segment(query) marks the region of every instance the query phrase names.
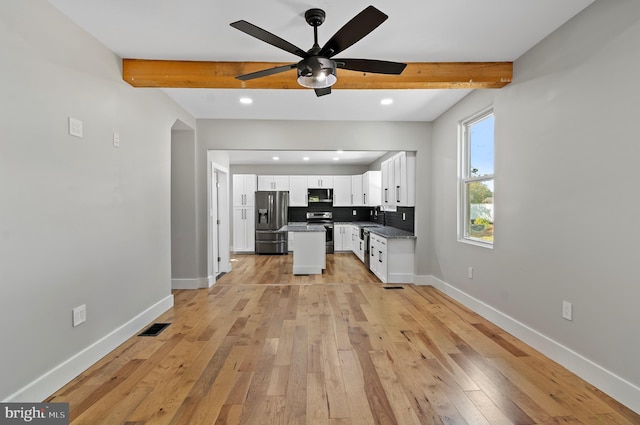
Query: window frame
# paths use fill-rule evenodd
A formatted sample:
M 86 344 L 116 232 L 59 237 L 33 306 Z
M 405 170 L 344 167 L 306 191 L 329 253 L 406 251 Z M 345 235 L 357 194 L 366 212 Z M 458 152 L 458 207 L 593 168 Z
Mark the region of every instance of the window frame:
M 470 223 L 469 216 L 470 210 L 467 197 L 468 192 L 466 189 L 468 184 L 475 182 L 493 181 L 494 185 L 493 190 L 494 209 L 493 213 L 495 218 L 495 115 L 493 106 L 490 106 L 460 121 L 458 127 L 458 180 L 457 213 L 458 217 L 457 224 L 457 240 L 461 242 L 486 248 L 493 249 L 495 241 L 495 234 L 493 241 L 487 241 L 469 236 L 469 228 L 466 226 Z M 470 138 L 469 140 L 470 129 L 473 125 L 493 115 L 494 119 L 494 138 L 493 142 L 494 152 L 494 165 L 493 174 L 480 176 L 469 176 L 470 164 Z

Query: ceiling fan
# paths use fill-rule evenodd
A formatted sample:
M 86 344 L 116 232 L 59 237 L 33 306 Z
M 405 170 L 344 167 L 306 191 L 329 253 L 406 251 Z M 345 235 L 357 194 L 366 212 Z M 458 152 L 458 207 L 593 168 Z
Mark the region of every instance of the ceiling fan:
M 362 39 L 386 20 L 388 16 L 372 6 L 368 6 L 336 32 L 323 47 L 319 47 L 317 27 L 325 21 L 325 12 L 317 8 L 306 10 L 305 17 L 306 22 L 314 28 L 314 43 L 311 49 L 306 51 L 271 33 L 248 22 L 243 20 L 231 23 L 231 26 L 249 35 L 302 58 L 300 62 L 236 76 L 236 79 L 244 81 L 276 74 L 297 68 L 297 81 L 302 86 L 314 89 L 317 96 L 323 96 L 331 93 L 331 86 L 337 82 L 336 68 L 372 73 L 399 75 L 407 67 L 405 63 L 368 59 L 358 59 L 332 58 Z

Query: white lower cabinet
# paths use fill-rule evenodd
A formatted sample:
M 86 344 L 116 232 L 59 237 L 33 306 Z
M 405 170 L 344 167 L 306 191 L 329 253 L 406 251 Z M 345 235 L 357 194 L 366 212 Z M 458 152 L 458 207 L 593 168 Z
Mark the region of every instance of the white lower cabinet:
M 364 241 L 360 237 L 360 228 L 354 225 L 355 229 L 352 241 L 352 250 L 355 255 L 360 259 L 360 261 L 364 262 L 364 250 L 365 252 Z
M 414 279 L 415 238 L 387 238 L 371 233 L 369 250 L 370 260 L 370 270 L 384 283 L 413 283 Z
M 342 224 L 335 224 L 334 227 L 334 251 L 351 251 L 352 247 L 352 225 Z
M 255 212 L 255 208 L 251 207 L 233 207 L 233 226 L 234 230 L 233 235 L 233 240 L 234 252 L 255 252 L 255 220 L 254 216 Z
M 369 247 L 370 265 L 370 269 L 383 283 L 387 283 L 387 239 L 370 233 Z
M 350 248 L 353 253 L 357 255 L 357 248 L 359 244 L 359 227 L 354 225 L 350 225 L 351 229 L 350 244 Z
M 288 252 L 293 252 L 294 250 L 294 242 L 293 233 L 295 232 L 288 232 Z

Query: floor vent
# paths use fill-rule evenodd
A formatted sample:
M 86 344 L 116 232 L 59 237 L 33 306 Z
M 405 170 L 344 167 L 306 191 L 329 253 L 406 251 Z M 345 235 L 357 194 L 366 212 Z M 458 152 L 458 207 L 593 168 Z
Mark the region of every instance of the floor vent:
M 170 323 L 154 323 L 141 333 L 137 336 L 156 336 L 158 335 L 170 325 Z
M 402 286 L 383 286 L 384 289 L 404 289 L 404 287 Z

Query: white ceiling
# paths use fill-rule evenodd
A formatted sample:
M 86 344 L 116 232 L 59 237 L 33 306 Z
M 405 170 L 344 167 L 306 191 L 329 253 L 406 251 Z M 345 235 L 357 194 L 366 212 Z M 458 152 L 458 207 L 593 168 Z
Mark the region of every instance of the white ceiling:
M 55 6 L 122 58 L 225 61 L 297 62 L 298 58 L 232 28 L 229 23 L 244 19 L 306 50 L 313 44 L 313 30 L 304 20 L 304 12 L 311 7 L 323 8 L 328 16 L 319 30 L 319 45 L 323 44 L 344 24 L 371 3 L 367 1 L 315 0 L 233 0 L 191 0 L 187 2 L 174 0 L 48 0 Z M 344 52 L 343 57 L 379 59 L 403 62 L 470 61 L 513 61 L 595 0 L 406 0 L 391 2 L 380 2 L 373 5 L 389 16 L 389 20 Z M 396 91 L 334 90 L 331 95 L 319 98 L 310 90 L 165 89 L 166 93 L 197 118 L 236 119 L 432 121 L 467 94 L 468 90 L 400 90 Z M 254 99 L 253 105 L 241 105 L 238 100 L 246 95 Z M 384 98 L 393 98 L 393 105 L 382 106 L 379 101 Z

